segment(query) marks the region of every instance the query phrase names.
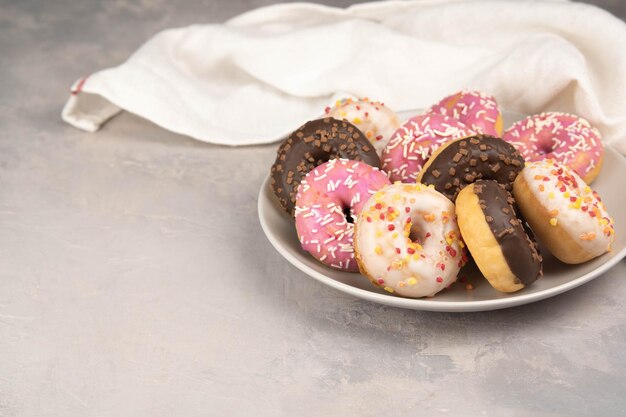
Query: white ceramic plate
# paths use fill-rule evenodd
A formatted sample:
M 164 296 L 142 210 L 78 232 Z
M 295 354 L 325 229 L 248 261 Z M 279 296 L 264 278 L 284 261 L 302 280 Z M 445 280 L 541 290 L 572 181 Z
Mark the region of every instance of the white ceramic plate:
M 544 260 L 544 276 L 533 284 L 516 293 L 510 294 L 501 293 L 492 288 L 477 269 L 473 266 L 467 266 L 460 272 L 475 288 L 467 291 L 465 283 L 458 282 L 429 299 L 411 299 L 395 296 L 373 286 L 368 279 L 357 273 L 342 272 L 325 266 L 317 261 L 302 249 L 298 240 L 293 220 L 279 207 L 269 186 L 269 174 L 263 183 L 259 194 L 258 207 L 259 219 L 266 236 L 279 253 L 289 262 L 308 275 L 327 285 L 360 298 L 392 306 L 420 310 L 455 312 L 484 311 L 505 308 L 533 302 L 559 294 L 579 286 L 597 277 L 620 261 L 626 254 L 626 209 L 626 195 L 623 191 L 623 178 L 626 178 L 626 159 L 611 148 L 606 148 L 603 170 L 594 182 L 593 187 L 603 199 L 615 222 L 616 238 L 612 252 L 580 265 L 566 265 L 556 259 L 545 249 L 541 247 Z M 504 113 L 505 127 L 520 119 L 521 115 Z M 420 111 L 403 113 L 401 116 L 410 117 Z

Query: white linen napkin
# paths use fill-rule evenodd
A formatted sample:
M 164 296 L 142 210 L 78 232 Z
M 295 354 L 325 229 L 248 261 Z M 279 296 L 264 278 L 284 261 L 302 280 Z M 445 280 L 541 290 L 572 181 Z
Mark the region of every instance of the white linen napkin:
M 324 106 L 345 95 L 381 100 L 396 111 L 424 108 L 448 94 L 464 88 L 476 89 L 494 95 L 503 109 L 530 114 L 545 111 L 570 111 L 587 119 L 602 132 L 604 139 L 626 154 L 626 24 L 601 9 L 589 5 L 559 1 L 419 1 L 367 3 L 342 9 L 305 3 L 277 5 L 251 11 L 222 24 L 195 25 L 159 32 L 120 66 L 99 71 L 77 81 L 61 115 L 65 121 L 83 130 L 94 131 L 123 108 L 170 130 L 207 142 L 229 145 L 259 144 L 275 141 L 323 111 Z

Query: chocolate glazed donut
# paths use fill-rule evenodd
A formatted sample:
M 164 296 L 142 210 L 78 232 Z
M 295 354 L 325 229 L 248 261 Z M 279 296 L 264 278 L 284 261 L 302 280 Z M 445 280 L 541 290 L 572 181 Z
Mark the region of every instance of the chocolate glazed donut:
M 306 174 L 317 166 L 332 159 L 341 158 L 362 161 L 376 168 L 380 167 L 380 160 L 373 146 L 360 130 L 349 122 L 328 117 L 307 122 L 287 137 L 278 149 L 276 159 L 271 169 L 271 187 L 283 209 L 293 216 L 295 208 L 295 199 L 299 184 Z
M 480 270 L 494 288 L 504 292 L 514 292 L 530 284 L 542 275 L 542 259 L 532 232 L 517 215 L 514 206 L 514 199 L 504 186 L 493 180 L 484 181 L 480 180 L 463 189 L 457 197 L 456 212 L 461 233 L 471 254 Z
M 449 142 L 440 147 L 429 159 L 418 176 L 417 181 L 427 185 L 433 184 L 436 189 L 454 202 L 460 190 L 479 179 L 492 179 L 503 185 L 507 191 L 511 191 L 513 182 L 524 166 L 525 161 L 519 152 L 510 144 L 501 139 L 482 135 L 478 135 Z

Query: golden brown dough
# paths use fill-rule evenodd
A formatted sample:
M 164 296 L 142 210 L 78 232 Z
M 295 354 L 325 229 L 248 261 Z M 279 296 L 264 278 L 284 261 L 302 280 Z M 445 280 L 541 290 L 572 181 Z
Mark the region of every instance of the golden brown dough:
M 456 202 L 456 211 L 457 219 L 462 236 L 479 269 L 494 288 L 504 292 L 515 292 L 535 281 L 541 274 L 541 258 L 537 250 L 536 243 L 530 239 L 515 212 L 510 194 L 495 180 L 477 182 L 469 185 L 459 192 Z

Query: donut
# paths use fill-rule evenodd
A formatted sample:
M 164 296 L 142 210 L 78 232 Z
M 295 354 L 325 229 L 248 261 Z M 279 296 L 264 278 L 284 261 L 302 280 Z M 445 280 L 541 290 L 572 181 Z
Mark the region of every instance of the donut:
M 459 270 L 467 260 L 463 248 L 454 214 L 454 206 L 451 201 L 435 190 L 421 184 L 404 184 L 399 182 L 382 188 L 367 200 L 356 222 L 354 245 L 357 263 L 362 274 L 369 278 L 372 283 L 391 293 L 414 298 L 432 296 L 455 282 Z
M 461 235 L 478 268 L 489 282 L 496 290 L 509 293 L 517 291 L 534 282 L 542 273 L 542 259 L 538 251 L 537 244 L 525 228 L 523 223 L 516 215 L 513 198 L 503 186 L 494 180 L 480 180 L 467 186 L 460 191 L 455 204 L 456 215 Z
M 477 91 L 461 91 L 446 97 L 429 109 L 430 113 L 445 115 L 457 119 L 476 133 L 497 137 L 501 137 L 503 130 L 503 121 L 501 112 L 494 97 Z
M 599 131 L 591 126 L 587 120 L 571 114 L 552 112 L 548 112 L 529 116 L 515 123 L 505 131 L 503 138 L 516 147 L 527 161 L 538 161 L 544 159 L 553 159 L 575 171 L 589 185 L 600 172 L 603 160 L 604 148 Z
M 529 162 L 514 182 L 513 193 L 521 212 L 539 239 L 555 257 L 567 264 L 576 264 L 588 261 L 609 251 L 615 238 L 614 224 L 599 196 L 572 169 L 554 160 L 548 159 L 543 161 Z
M 353 221 L 357 216 L 366 200 L 377 190 L 390 183 L 386 175 L 379 170 L 362 162 L 343 159 L 333 159 L 312 169 L 300 183 L 296 199 L 295 216 L 296 229 L 302 248 L 321 262 L 332 267 L 349 271 L 358 271 L 358 266 L 354 260 L 353 241 L 354 226 Z
M 459 121 L 443 115 L 431 114 L 426 114 L 413 117 L 404 122 L 400 128 L 394 133 L 381 156 L 382 169 L 387 172 L 392 181 L 414 182 L 419 172 L 432 153 L 443 144 L 451 140 L 472 135 L 471 131 Z
M 358 129 L 362 131 L 375 148 L 378 155 L 380 155 L 388 142 L 391 136 L 397 129 L 400 125 L 400 121 L 395 113 L 381 102 L 371 101 L 367 98 L 355 100 L 348 98 L 342 100 L 338 100 L 333 107 L 326 107 L 325 114 L 336 119 L 344 119 L 355 125 Z
M 271 175 L 270 186 L 276 196 L 281 207 L 293 217 L 295 206 L 297 189 L 303 177 L 311 170 L 317 166 L 331 159 L 341 158 L 362 161 L 372 166 L 380 167 L 380 160 L 373 147 L 361 131 L 349 122 L 328 117 L 323 119 L 309 121 L 288 136 L 278 148 L 276 159 L 271 168 Z
M 434 185 L 435 189 L 443 194 L 454 202 L 460 190 L 479 179 L 492 179 L 504 185 L 506 191 L 511 191 L 513 182 L 524 166 L 524 160 L 518 151 L 510 144 L 501 139 L 487 136 L 478 135 L 449 142 L 440 147 L 429 159 L 417 177 L 417 181 L 425 184 Z

